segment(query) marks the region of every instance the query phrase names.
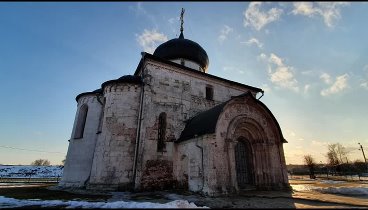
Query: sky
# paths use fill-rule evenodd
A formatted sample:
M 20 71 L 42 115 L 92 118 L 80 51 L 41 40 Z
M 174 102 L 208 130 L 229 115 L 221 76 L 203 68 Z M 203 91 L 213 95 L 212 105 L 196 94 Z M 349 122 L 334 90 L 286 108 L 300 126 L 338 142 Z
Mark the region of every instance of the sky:
M 59 164 L 65 158 L 77 108 L 75 97 L 80 93 L 98 89 L 106 81 L 133 74 L 140 60 L 142 51 L 152 53 L 159 44 L 180 36 L 180 10 L 185 7 L 184 22 L 184 37 L 200 44 L 206 51 L 209 57 L 209 74 L 264 89 L 265 94 L 260 100 L 267 105 L 278 121 L 288 143 L 284 145 L 286 164 L 303 164 L 303 156 L 310 153 L 317 162 L 326 163 L 327 144 L 339 143 L 350 150 L 349 160 L 364 159 L 358 143 L 362 144 L 368 157 L 368 44 L 367 40 L 368 3 L 362 2 L 225 2 L 0 2 L 0 102 L 0 164 L 28 164 L 37 159 L 48 159 L 53 164 Z

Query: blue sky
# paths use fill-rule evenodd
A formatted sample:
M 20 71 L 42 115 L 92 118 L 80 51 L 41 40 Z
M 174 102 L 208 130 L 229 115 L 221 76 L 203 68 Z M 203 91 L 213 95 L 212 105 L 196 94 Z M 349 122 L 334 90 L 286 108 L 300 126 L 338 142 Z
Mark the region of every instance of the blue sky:
M 352 150 L 348 157 L 352 160 L 363 159 L 358 143 L 362 144 L 368 153 L 367 109 L 368 99 L 368 29 L 368 4 L 364 2 L 345 3 L 279 2 L 265 3 L 243 2 L 48 2 L 0 2 L 0 93 L 2 97 L 0 105 L 0 164 L 28 164 L 38 158 L 49 159 L 52 164 L 59 164 L 66 154 L 76 110 L 75 96 L 82 92 L 93 91 L 106 81 L 134 73 L 140 59 L 140 51 L 151 52 L 160 44 L 179 35 L 180 22 L 179 17 L 182 6 L 186 11 L 184 17 L 184 36 L 200 44 L 207 52 L 210 62 L 208 73 L 228 79 L 264 89 L 266 94 L 261 99 L 275 115 L 288 142 L 284 146 L 287 163 L 302 163 L 302 156 L 309 153 L 319 161 L 326 162 L 327 144 L 339 143 Z

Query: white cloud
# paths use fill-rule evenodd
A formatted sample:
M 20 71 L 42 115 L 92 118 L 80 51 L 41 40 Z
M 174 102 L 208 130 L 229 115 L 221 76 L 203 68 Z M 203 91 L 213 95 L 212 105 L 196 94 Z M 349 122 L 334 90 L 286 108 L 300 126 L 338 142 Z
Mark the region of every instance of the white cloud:
M 301 74 L 303 75 L 307 75 L 308 76 L 313 74 L 313 71 L 309 70 L 305 70 L 307 71 L 302 71 Z
M 365 65 L 363 68 L 363 70 L 368 77 L 368 65 Z
M 295 132 L 291 131 L 289 131 L 288 135 L 292 137 L 295 137 L 296 136 Z
M 330 75 L 326 73 L 324 73 L 319 77 L 327 84 L 331 84 L 332 82 Z
M 226 72 L 230 71 L 233 71 L 234 69 L 234 67 L 230 66 L 224 66 L 223 69 L 223 71 L 228 71 Z
M 283 62 L 281 61 L 283 60 L 274 54 L 272 52 L 269 59 L 271 60 L 269 61 L 277 65 L 278 66 L 284 66 Z
M 242 42 L 240 43 L 244 43 L 248 45 L 249 46 L 253 44 L 257 46 L 258 48 L 262 48 L 263 47 L 263 43 L 261 43 L 258 39 L 254 38 L 249 39 L 247 42 Z
M 271 88 L 266 84 L 263 84 L 261 87 L 261 89 L 265 91 L 266 92 L 271 92 Z
M 294 10 L 291 12 L 295 15 L 299 14 L 311 17 L 312 16 L 316 13 L 316 9 L 314 8 L 313 7 L 313 3 L 311 2 L 295 2 L 294 4 L 293 2 Z
M 297 81 L 294 77 L 292 69 L 293 69 L 293 67 L 285 65 L 280 57 L 272 53 L 271 54 L 268 59 L 269 65 L 268 71 L 270 78 L 271 82 L 278 86 L 285 88 L 290 89 L 296 92 L 300 91 L 299 90 L 299 87 L 297 85 Z M 271 66 L 272 64 L 274 67 L 273 69 Z
M 142 16 L 147 18 L 148 19 L 157 27 L 157 22 L 155 16 L 151 14 L 143 7 L 143 3 L 141 2 L 136 2 L 138 3 L 134 6 L 130 6 L 129 9 L 133 10 L 137 16 Z
M 328 142 L 324 142 L 312 140 L 311 143 L 312 145 L 320 147 L 325 146 L 329 145 L 328 144 Z
M 223 71 L 227 72 L 236 73 L 234 72 L 241 74 L 245 74 L 245 71 L 243 70 L 238 69 L 237 67 L 229 66 L 223 66 Z
M 322 96 L 325 96 L 338 93 L 339 92 L 340 92 L 348 87 L 347 80 L 349 76 L 347 75 L 349 74 L 346 74 L 336 77 L 336 80 L 329 88 L 325 89 L 322 90 L 321 93 Z
M 224 25 L 220 32 L 220 34 L 218 38 L 218 39 L 221 43 L 225 40 L 226 40 L 229 33 L 233 31 L 233 28 L 230 27 L 226 25 Z
M 361 83 L 360 86 L 368 90 L 368 81 L 365 81 Z
M 175 21 L 176 20 L 180 19 L 178 17 L 176 18 L 172 18 L 168 19 L 168 22 L 171 24 L 173 24 Z
M 360 86 L 368 90 L 368 65 L 366 65 L 363 67 L 363 71 L 365 75 L 366 79 L 362 79 L 362 84 L 361 82 Z
M 310 88 L 310 84 L 306 84 L 304 87 L 304 93 L 307 93 L 308 92 Z
M 263 61 L 267 59 L 267 55 L 263 53 L 261 53 L 258 57 L 257 55 L 257 60 L 262 60 Z
M 163 34 L 158 32 L 154 29 L 150 31 L 146 29 L 144 29 L 144 32 L 140 35 L 135 35 L 137 36 L 137 40 L 139 44 L 143 49 L 145 51 L 149 53 L 153 53 L 158 44 L 164 42 L 168 40 L 167 36 Z
M 347 2 L 319 2 L 315 3 L 311 2 L 296 2 L 294 3 L 293 4 L 294 8 L 291 12 L 295 15 L 302 15 L 310 17 L 312 17 L 320 15 L 323 19 L 325 24 L 329 27 L 333 27 L 336 21 L 340 19 L 341 18 L 340 11 L 340 7 L 345 6 L 351 4 Z
M 262 4 L 262 2 L 250 2 L 248 8 L 243 12 L 244 18 L 244 26 L 246 27 L 249 25 L 253 27 L 257 30 L 259 31 L 260 30 L 265 26 L 270 23 L 278 20 L 283 12 L 283 10 L 278 8 L 272 8 L 267 11 L 260 11 L 260 8 Z

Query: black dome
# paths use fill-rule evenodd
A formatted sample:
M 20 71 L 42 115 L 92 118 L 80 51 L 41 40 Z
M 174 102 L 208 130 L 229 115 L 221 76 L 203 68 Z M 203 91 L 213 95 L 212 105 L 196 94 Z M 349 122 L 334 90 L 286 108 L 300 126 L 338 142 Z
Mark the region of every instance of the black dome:
M 208 56 L 205 50 L 197 43 L 193 41 L 184 38 L 183 34 L 181 33 L 179 37 L 180 38 L 175 38 L 168 41 L 164 43 L 157 47 L 153 54 L 154 55 L 156 56 L 167 60 L 181 58 L 187 59 L 195 62 L 199 64 L 202 69 L 206 70 L 208 66 L 209 62 Z

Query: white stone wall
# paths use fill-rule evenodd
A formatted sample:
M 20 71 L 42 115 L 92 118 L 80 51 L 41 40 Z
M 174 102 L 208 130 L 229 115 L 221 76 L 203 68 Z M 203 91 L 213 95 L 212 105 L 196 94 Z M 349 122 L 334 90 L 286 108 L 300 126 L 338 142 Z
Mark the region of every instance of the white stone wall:
M 137 123 L 141 86 L 137 84 L 121 83 L 116 84 L 108 84 L 104 89 L 104 96 L 106 101 L 104 107 L 104 114 L 103 118 L 102 131 L 98 139 L 93 164 L 91 178 L 89 185 L 90 186 L 107 188 L 126 187 L 132 182 L 134 156 L 136 136 Z
M 217 189 L 213 189 L 217 182 L 216 176 L 214 176 L 215 172 L 212 154 L 213 150 L 212 147 L 212 143 L 215 138 L 215 134 L 207 134 L 202 136 L 188 140 L 176 145 L 175 153 L 173 158 L 175 163 L 173 169 L 174 177 L 183 185 L 187 185 L 188 189 L 195 192 L 200 192 L 209 195 L 216 195 L 212 192 Z
M 185 121 L 196 115 L 200 112 L 207 110 L 235 96 L 245 93 L 249 90 L 245 87 L 230 84 L 226 82 L 193 73 L 186 70 L 149 60 L 146 64 L 144 70 L 144 78 L 145 84 L 143 109 L 142 118 L 143 116 L 142 128 L 140 133 L 141 137 L 136 181 L 136 188 L 139 188 L 142 174 L 145 169 L 145 164 L 147 160 L 154 160 L 159 159 L 172 160 L 174 151 L 173 152 L 172 141 L 179 138 L 181 133 L 185 126 Z M 167 112 L 166 148 L 167 152 L 157 152 L 158 122 L 158 117 L 161 112 Z M 205 94 L 207 84 L 214 88 L 213 100 L 207 100 Z
M 66 187 L 74 186 L 78 187 L 83 186 L 88 179 L 90 175 L 93 157 L 97 136 L 97 132 L 101 110 L 102 105 L 97 101 L 97 97 L 94 95 L 86 95 L 79 98 L 77 108 L 73 129 L 68 149 L 65 165 L 63 171 L 63 176 L 61 181 L 59 185 Z M 85 105 L 86 104 L 88 108 L 87 116 L 84 131 L 83 138 L 74 139 L 74 134 L 76 129 L 78 116 L 80 111 L 81 106 Z
M 82 186 L 88 182 L 88 188 L 127 188 L 133 181 L 133 168 L 137 134 L 140 99 L 141 90 L 144 94 L 141 129 L 137 163 L 136 190 L 141 187 L 142 174 L 149 172 L 146 167 L 146 161 L 158 160 L 156 164 L 165 163 L 163 168 L 171 173 L 171 163 L 173 176 L 161 177 L 169 182 L 172 178 L 184 185 L 188 186 L 189 190 L 201 192 L 212 196 L 218 193 L 226 193 L 236 188 L 236 178 L 234 174 L 235 163 L 232 149 L 235 145 L 228 142 L 227 133 L 230 118 L 235 118 L 239 115 L 244 114 L 252 116 L 256 114 L 255 120 L 262 124 L 270 122 L 269 116 L 264 118 L 263 111 L 256 110 L 255 106 L 242 104 L 227 109 L 219 118 L 220 125 L 216 129 L 216 134 L 207 134 L 178 144 L 173 142 L 179 138 L 185 126 L 186 121 L 198 114 L 232 98 L 249 91 L 247 87 L 196 74 L 190 71 L 152 60 L 145 60 L 143 72 L 145 85 L 143 90 L 139 84 L 119 83 L 111 83 L 104 86 L 103 95 L 104 106 L 98 102 L 96 96 L 88 95 L 80 97 L 72 134 L 73 138 L 80 108 L 85 102 L 88 106 L 88 112 L 83 139 L 70 139 L 64 174 L 60 186 Z M 277 141 L 266 145 L 261 143 L 254 144 L 255 161 L 259 165 L 255 168 L 256 178 L 256 184 L 271 184 L 280 182 L 287 183 L 287 176 L 279 169 L 280 162 L 286 169 L 282 146 Z M 157 152 L 158 126 L 158 119 L 161 112 L 166 112 L 167 120 L 165 141 L 166 145 L 164 152 Z M 275 135 L 274 123 L 268 131 L 266 140 L 273 141 L 279 137 Z M 209 85 L 213 87 L 213 100 L 206 100 L 206 88 Z
M 214 142 L 216 149 L 212 152 L 216 170 L 217 183 L 215 189 L 222 189 L 222 192 L 231 191 L 233 187 L 237 188 L 234 150 L 238 137 L 242 136 L 250 142 L 252 150 L 252 159 L 254 175 L 254 185 L 261 189 L 281 189 L 287 186 L 289 182 L 285 178 L 286 172 L 283 160 L 282 137 L 278 131 L 276 122 L 268 112 L 253 99 L 249 97 L 236 98 L 230 102 L 224 107 L 224 111 L 220 114 L 216 129 L 216 138 Z
M 225 82 L 199 75 L 168 65 L 166 65 L 151 61 L 147 65 L 145 70 L 147 86 L 145 92 L 145 101 L 146 101 L 144 114 L 151 116 L 158 116 L 159 112 L 167 110 L 176 116 L 174 120 L 179 127 L 174 134 L 176 139 L 180 136 L 183 126 L 185 126 L 184 121 L 194 116 L 200 112 L 205 111 L 223 102 L 228 100 L 233 96 L 237 96 L 248 91 L 247 87 L 242 87 L 229 84 Z M 213 96 L 213 100 L 206 100 L 206 86 L 210 85 L 214 88 Z M 152 125 L 153 121 L 147 123 Z

